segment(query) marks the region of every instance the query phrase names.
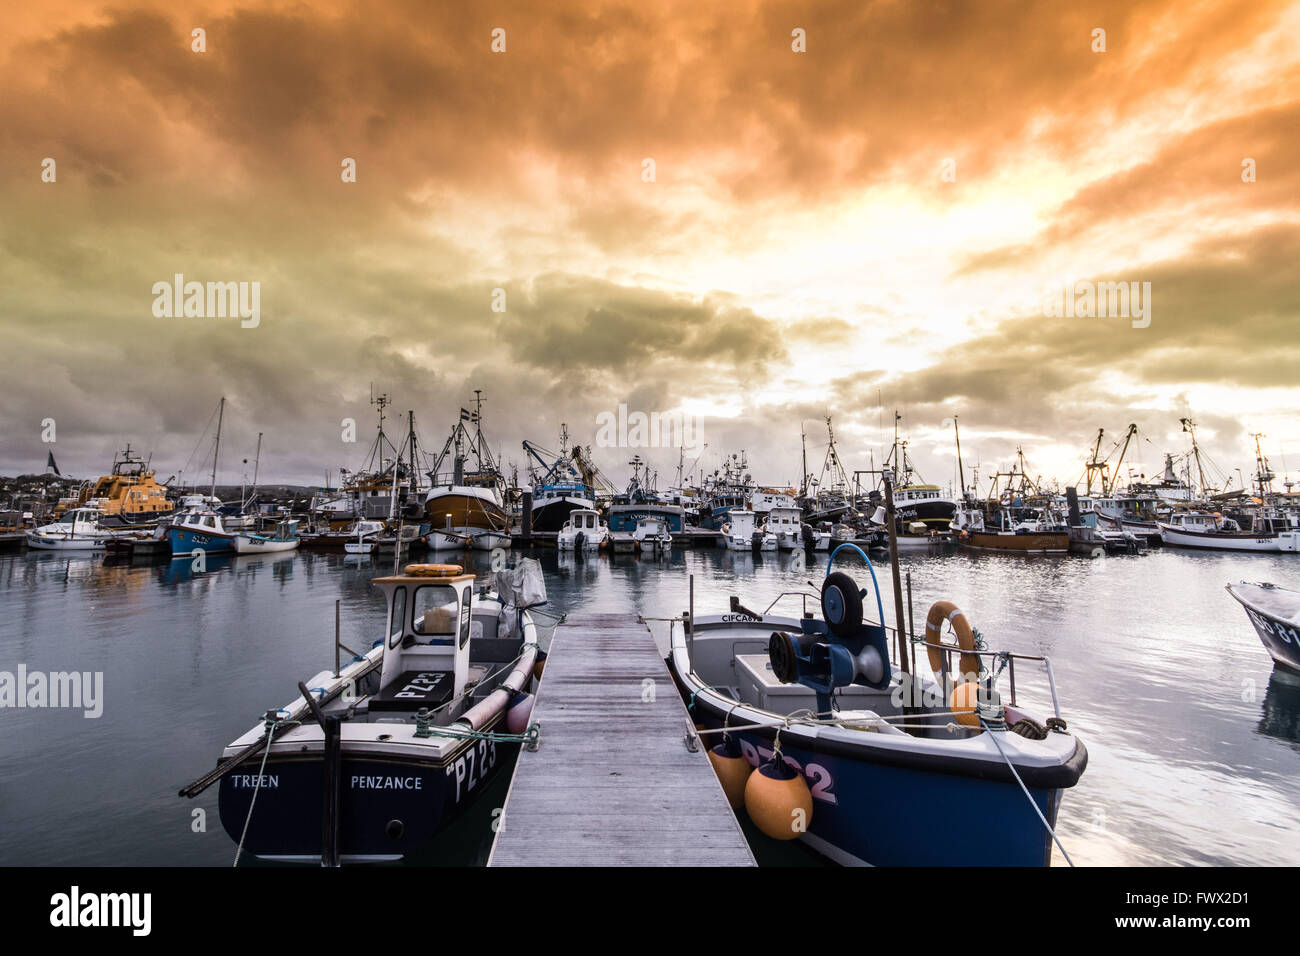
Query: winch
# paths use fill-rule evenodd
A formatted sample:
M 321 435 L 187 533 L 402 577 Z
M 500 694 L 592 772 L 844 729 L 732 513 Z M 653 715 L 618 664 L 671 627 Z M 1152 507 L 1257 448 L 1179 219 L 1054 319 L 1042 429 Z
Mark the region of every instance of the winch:
M 863 619 L 863 599 L 867 594 L 848 574 L 836 572 L 826 575 L 821 592 L 822 620 L 807 616 L 801 620 L 801 634 L 775 631 L 770 635 L 768 653 L 773 672 L 782 683 L 800 683 L 816 692 L 818 713 L 830 713 L 833 690 L 855 684 L 882 690 L 889 685 L 891 673 L 887 635 L 882 625 L 865 623 Z

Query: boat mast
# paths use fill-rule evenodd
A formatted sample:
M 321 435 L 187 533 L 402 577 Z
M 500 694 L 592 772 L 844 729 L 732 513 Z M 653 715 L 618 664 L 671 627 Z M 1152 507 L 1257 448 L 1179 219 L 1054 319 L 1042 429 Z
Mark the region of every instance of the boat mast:
M 219 403 L 219 407 L 218 420 L 214 448 L 214 458 L 211 482 L 211 497 L 215 499 L 216 480 L 221 430 L 224 412 L 224 406 L 225 400 L 223 395 Z
M 414 425 L 414 410 L 408 410 L 408 433 L 410 486 L 409 493 L 412 497 L 417 494 L 419 490 L 418 472 L 416 468 L 416 454 L 417 440 Z
M 263 433 L 259 431 L 258 435 L 255 453 L 255 465 L 254 470 L 252 495 L 256 494 L 258 483 L 260 460 L 260 450 L 262 442 Z
M 959 480 L 962 500 L 964 503 L 966 496 L 964 477 L 964 471 L 962 461 L 958 423 L 958 419 L 955 414 L 953 418 L 959 473 Z
M 1261 502 L 1266 504 L 1269 497 L 1272 493 L 1271 482 L 1275 476 L 1271 471 L 1267 459 L 1263 456 L 1259 439 L 1265 436 L 1261 433 L 1256 433 L 1251 436 L 1255 439 L 1256 449 L 1256 461 L 1257 467 L 1256 478 Z
M 1107 495 L 1112 494 L 1117 483 L 1120 477 L 1120 471 L 1127 449 L 1132 438 L 1137 432 L 1137 425 L 1133 422 L 1128 427 L 1121 451 L 1108 485 L 1103 486 L 1103 493 Z
M 1209 491 L 1205 476 L 1199 448 L 1194 431 L 1196 423 L 1189 418 L 1181 418 L 1180 422 L 1183 427 L 1183 431 L 1189 433 L 1191 438 L 1193 456 L 1197 465 L 1202 494 L 1208 494 Z

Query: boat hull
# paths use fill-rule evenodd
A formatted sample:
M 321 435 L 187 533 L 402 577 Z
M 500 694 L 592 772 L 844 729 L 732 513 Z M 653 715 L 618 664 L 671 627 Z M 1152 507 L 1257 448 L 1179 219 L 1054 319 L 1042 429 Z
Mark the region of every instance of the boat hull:
M 430 493 L 425 505 L 425 510 L 432 527 L 439 530 L 449 526 L 454 529 L 501 530 L 509 528 L 509 517 L 489 490 L 457 486 L 454 490 L 442 489 Z
M 66 536 L 61 537 L 44 534 L 36 531 L 26 532 L 25 539 L 28 548 L 40 550 L 71 551 L 86 551 L 103 550 L 111 536 L 107 535 L 90 537 Z
M 477 739 L 440 762 L 394 756 L 387 758 L 349 753 L 345 745 L 341 760 L 339 815 L 339 850 L 341 863 L 377 862 L 401 859 L 429 842 L 441 828 L 465 809 L 517 750 L 519 745 Z M 260 760 L 251 758 L 241 770 L 222 779 L 218 807 L 224 829 L 238 843 L 248 820 L 244 849 L 263 859 L 299 862 L 319 862 L 321 857 L 324 766 L 319 754 L 305 757 L 290 756 L 269 758 L 257 789 Z M 248 819 L 255 789 L 257 794 L 252 817 Z
M 1300 675 L 1300 594 L 1284 589 L 1242 582 L 1226 587 L 1230 594 L 1242 605 L 1262 644 L 1277 665 Z
M 1006 779 L 1005 767 L 990 764 L 986 774 L 927 769 L 922 761 L 876 760 L 831 740 L 803 747 L 791 732 L 782 731 L 781 752 L 799 768 L 813 794 L 813 809 L 803 841 L 823 855 L 842 865 L 906 866 L 1050 866 L 1053 841 L 1014 779 Z M 1086 766 L 1087 751 L 1080 741 L 1068 764 L 1051 770 L 1058 780 L 1045 784 L 1022 768 L 1028 789 L 1042 816 L 1055 828 L 1063 788 L 1073 784 Z M 696 694 L 673 667 L 673 676 L 697 726 L 720 729 L 729 715 L 703 694 Z M 772 756 L 775 732 L 767 728 L 732 732 L 748 762 L 755 767 Z M 883 794 L 889 794 L 889 804 L 908 807 L 906 814 L 864 812 L 864 808 L 879 807 Z
M 254 539 L 244 535 L 236 535 L 233 544 L 233 550 L 240 554 L 256 554 L 285 552 L 297 549 L 301 543 L 296 539 L 292 540 L 262 540 Z
M 640 520 L 646 518 L 658 518 L 664 521 L 669 532 L 681 532 L 684 528 L 685 511 L 681 507 L 667 505 L 638 504 L 634 505 L 612 505 L 608 513 L 608 527 L 611 532 L 634 532 Z
M 1002 533 L 983 531 L 970 531 L 962 542 L 964 546 L 975 549 L 1019 553 L 1052 553 L 1069 554 L 1069 532 L 1025 533 Z
M 567 496 L 560 498 L 550 498 L 534 503 L 531 513 L 531 530 L 535 532 L 548 533 L 559 532 L 567 522 L 572 511 L 579 509 L 590 509 L 594 504 L 588 499 Z
M 233 552 L 235 535 L 206 530 L 197 530 L 185 527 L 174 526 L 167 529 L 167 536 L 173 555 L 187 556 L 198 550 L 211 554 Z
M 1290 534 L 1257 535 L 1243 532 L 1197 532 L 1177 529 L 1165 523 L 1159 523 L 1163 543 L 1168 546 L 1207 550 L 1260 552 L 1271 553 L 1296 550 L 1294 539 Z

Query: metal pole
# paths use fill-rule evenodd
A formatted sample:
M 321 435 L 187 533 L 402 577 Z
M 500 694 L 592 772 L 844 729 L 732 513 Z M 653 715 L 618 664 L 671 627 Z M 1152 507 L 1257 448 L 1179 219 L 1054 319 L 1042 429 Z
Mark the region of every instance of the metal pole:
M 340 599 L 336 599 L 335 616 L 335 645 L 334 649 L 335 663 L 334 678 L 340 677 L 340 655 L 339 651 L 340 647 Z
M 896 629 L 900 669 L 910 673 L 906 652 L 906 643 L 903 634 L 903 624 L 904 620 L 903 599 L 898 559 L 897 528 L 893 495 L 893 485 L 892 476 L 887 472 L 884 476 L 891 570 L 896 618 Z
M 685 624 L 685 633 L 688 652 L 692 673 L 695 669 L 695 664 L 693 650 L 694 587 L 694 576 L 693 573 L 689 576 L 689 603 L 687 617 Z

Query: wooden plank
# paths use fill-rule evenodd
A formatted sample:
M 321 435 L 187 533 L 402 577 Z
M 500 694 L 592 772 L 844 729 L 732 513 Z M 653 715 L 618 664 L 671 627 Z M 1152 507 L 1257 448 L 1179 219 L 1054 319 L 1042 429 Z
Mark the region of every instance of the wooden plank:
M 542 725 L 539 750 L 520 753 L 489 861 L 489 866 L 696 866 L 754 866 L 754 858 L 703 749 L 691 753 L 685 740 L 691 721 L 648 628 L 627 615 L 580 612 L 556 628 L 533 716 Z

